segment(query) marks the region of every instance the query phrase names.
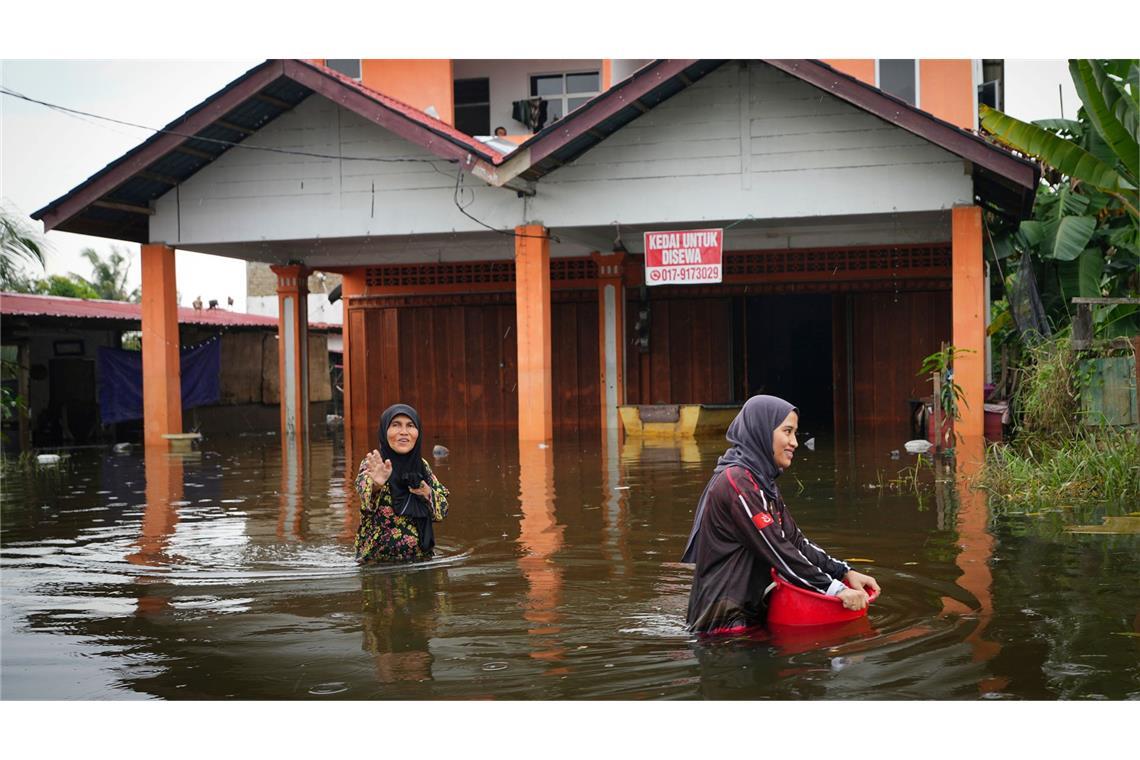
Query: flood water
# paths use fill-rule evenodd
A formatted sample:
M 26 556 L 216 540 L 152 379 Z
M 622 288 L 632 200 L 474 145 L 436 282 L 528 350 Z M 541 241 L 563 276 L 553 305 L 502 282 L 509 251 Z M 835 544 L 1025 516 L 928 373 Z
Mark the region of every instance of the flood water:
M 348 479 L 356 471 L 338 439 L 314 439 L 303 467 L 285 467 L 275 436 L 206 440 L 201 452 L 185 457 L 75 450 L 61 471 L 5 472 L 0 515 L 3 597 L 0 688 L 4 699 L 638 699 L 1132 699 L 1140 697 L 1140 536 L 1066 531 L 1138 509 L 1125 503 L 1041 513 L 987 507 L 985 496 L 946 484 L 915 491 L 888 482 L 914 459 L 892 460 L 885 450 L 849 454 L 820 439 L 814 452 L 802 448 L 780 483 L 793 513 L 812 540 L 876 577 L 884 590 L 864 623 L 791 635 L 699 640 L 683 628 L 692 567 L 678 563 L 697 499 L 724 441 L 602 444 L 590 435 L 521 451 L 512 433 L 470 437 L 428 437 L 423 451 L 444 442 L 452 453 L 432 466 L 451 492 L 450 516 L 437 527 L 437 557 L 427 563 L 398 567 L 357 567 L 352 546 L 358 507 Z

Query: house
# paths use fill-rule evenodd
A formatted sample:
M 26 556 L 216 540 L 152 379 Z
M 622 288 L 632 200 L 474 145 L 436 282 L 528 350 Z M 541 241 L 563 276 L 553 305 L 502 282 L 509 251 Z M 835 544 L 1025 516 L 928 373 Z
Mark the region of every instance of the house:
M 130 354 L 117 355 L 117 350 L 140 337 L 142 306 L 127 302 L 9 293 L 0 293 L 0 340 L 14 373 L 3 381 L 25 401 L 26 409 L 4 431 L 19 449 L 137 439 L 141 423 L 123 403 L 110 408 L 104 393 L 109 384 L 124 385 L 124 376 L 109 374 L 112 368 L 130 373 Z M 227 433 L 276 431 L 279 424 L 279 391 L 277 319 L 212 308 L 197 309 L 178 307 L 178 343 L 183 349 L 216 343 L 214 378 L 206 378 L 205 394 L 189 394 L 185 409 L 188 425 L 206 435 Z M 329 334 L 340 329 L 324 324 L 310 325 L 308 360 L 312 418 L 322 421 L 335 393 L 330 381 Z M 116 349 L 110 357 L 104 355 L 106 349 Z M 123 357 L 125 366 L 113 361 Z
M 174 247 L 272 264 L 280 313 L 283 428 L 290 439 L 303 429 L 308 393 L 301 354 L 312 271 L 339 274 L 344 311 L 345 421 L 350 447 L 368 446 L 379 411 L 397 399 L 416 404 L 437 429 L 517 428 L 520 441 L 549 441 L 555 430 L 616 431 L 620 404 L 733 403 L 761 390 L 792 397 L 814 424 L 850 436 L 876 429 L 907 436 L 907 399 L 927 393 L 916 368 L 943 340 L 972 350 L 954 368 L 969 401 L 958 432 L 982 437 L 986 275 L 982 257 L 982 208 L 1017 219 L 1029 214 L 1039 176 L 1037 166 L 974 135 L 981 63 L 976 61 L 651 60 L 649 61 L 265 61 L 35 215 L 47 227 L 143 243 L 143 333 L 170 334 Z M 717 284 L 655 285 L 644 278 L 644 233 L 720 229 L 724 274 Z M 177 378 L 173 358 L 154 349 L 147 360 L 148 441 L 183 426 L 175 405 L 162 401 Z M 535 124 L 527 109 L 541 105 L 532 95 L 546 100 L 547 123 Z M 506 139 L 479 133 L 507 125 Z

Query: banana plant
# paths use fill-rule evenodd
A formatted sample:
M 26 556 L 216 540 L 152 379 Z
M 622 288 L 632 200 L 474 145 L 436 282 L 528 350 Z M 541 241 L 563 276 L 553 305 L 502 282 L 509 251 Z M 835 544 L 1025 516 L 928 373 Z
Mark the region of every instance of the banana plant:
M 1140 124 L 1140 68 L 1135 60 L 1110 61 L 1072 60 L 1068 66 L 1082 104 L 1077 119 L 1051 119 L 1026 123 L 984 105 L 979 106 L 981 125 L 993 141 L 1039 160 L 1043 165 L 1042 184 L 1038 189 L 1033 218 L 1011 227 L 994 217 L 986 243 L 990 255 L 997 263 L 1012 255 L 1032 255 L 1047 310 L 1056 323 L 1068 321 L 1068 301 L 1074 296 L 1136 296 L 1140 289 L 1140 224 L 1137 198 Z M 1133 305 L 1117 305 L 1096 315 L 1104 334 L 1126 334 L 1140 330 L 1140 309 Z

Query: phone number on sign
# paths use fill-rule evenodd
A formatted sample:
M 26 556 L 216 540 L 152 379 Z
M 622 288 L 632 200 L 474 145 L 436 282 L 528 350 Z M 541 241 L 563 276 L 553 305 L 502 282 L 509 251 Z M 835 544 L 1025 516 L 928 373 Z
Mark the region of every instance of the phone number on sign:
M 692 280 L 720 282 L 721 278 L 721 268 L 717 266 L 692 266 L 688 267 L 673 267 L 649 270 L 648 274 L 649 280 L 656 283 L 679 282 Z

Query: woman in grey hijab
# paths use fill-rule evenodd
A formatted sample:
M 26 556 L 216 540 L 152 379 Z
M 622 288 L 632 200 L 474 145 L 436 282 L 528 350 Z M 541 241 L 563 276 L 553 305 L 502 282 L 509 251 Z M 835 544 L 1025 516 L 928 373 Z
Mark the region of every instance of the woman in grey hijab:
M 792 462 L 797 446 L 798 410 L 788 402 L 772 396 L 759 395 L 749 398 L 725 434 L 730 446 L 721 457 L 700 499 L 682 561 L 695 563 L 693 586 L 690 593 L 687 620 L 690 630 L 705 633 L 737 632 L 764 623 L 764 592 L 770 581 L 772 567 L 790 583 L 821 593 L 837 596 L 847 609 L 858 610 L 867 606 L 868 590 L 880 591 L 874 578 L 852 570 L 848 564 L 834 558 L 807 539 L 799 529 L 786 506 L 775 481 Z

